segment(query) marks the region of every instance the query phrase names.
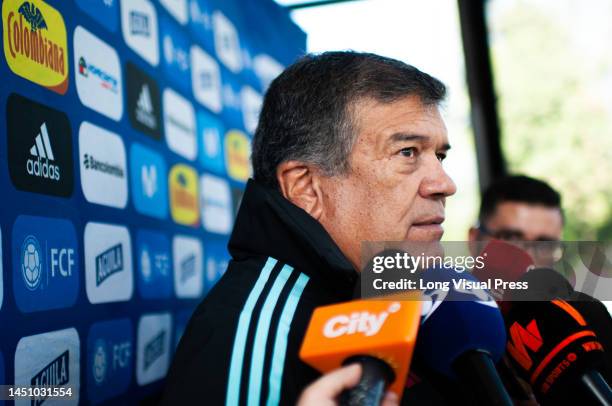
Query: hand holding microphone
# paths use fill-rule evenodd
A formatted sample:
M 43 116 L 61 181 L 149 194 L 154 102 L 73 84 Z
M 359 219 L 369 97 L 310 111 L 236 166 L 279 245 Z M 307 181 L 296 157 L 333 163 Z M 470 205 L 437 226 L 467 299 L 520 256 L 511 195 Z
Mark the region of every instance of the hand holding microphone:
M 339 404 L 371 406 L 380 405 L 384 398 L 387 390 L 394 392 L 398 399 L 402 396 L 419 326 L 421 303 L 417 300 L 362 300 L 317 308 L 313 314 L 299 356 L 308 364 L 324 373 L 334 370 L 343 365 L 356 362 L 361 364 L 362 374 L 356 386 L 342 393 Z
M 297 406 L 339 406 L 338 398 L 343 391 L 351 389 L 357 385 L 362 375 L 362 368 L 360 364 L 356 363 L 338 369 L 324 375 L 307 387 L 302 393 L 298 401 Z M 399 406 L 399 398 L 394 392 L 388 391 L 382 401 L 381 406 Z

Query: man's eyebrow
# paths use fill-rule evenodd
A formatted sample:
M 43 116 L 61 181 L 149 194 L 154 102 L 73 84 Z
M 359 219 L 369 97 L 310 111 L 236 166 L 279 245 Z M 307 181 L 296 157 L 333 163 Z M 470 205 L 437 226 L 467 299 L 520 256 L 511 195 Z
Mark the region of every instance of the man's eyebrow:
M 430 140 L 430 137 L 424 135 L 405 133 L 395 133 L 389 138 L 389 142 L 392 143 L 396 142 L 415 141 L 426 142 Z M 441 146 L 440 151 L 447 151 L 451 149 L 451 145 L 448 143 L 446 143 Z
M 405 133 L 394 133 L 389 139 L 390 142 L 411 141 L 423 141 L 421 142 L 427 141 L 431 138 L 429 137 L 424 135 Z

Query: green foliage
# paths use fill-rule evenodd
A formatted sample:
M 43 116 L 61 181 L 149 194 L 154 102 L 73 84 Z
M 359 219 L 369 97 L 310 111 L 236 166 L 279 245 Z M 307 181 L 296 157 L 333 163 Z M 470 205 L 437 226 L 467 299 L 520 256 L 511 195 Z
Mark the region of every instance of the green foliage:
M 510 171 L 544 179 L 561 192 L 566 216 L 565 240 L 612 240 L 612 111 L 601 96 L 607 73 L 609 87 L 611 59 L 592 60 L 575 44 L 571 27 L 562 24 L 532 2 L 518 1 L 511 7 L 496 15 L 490 23 L 494 31 L 491 38 L 492 60 L 495 72 L 502 133 L 502 143 Z

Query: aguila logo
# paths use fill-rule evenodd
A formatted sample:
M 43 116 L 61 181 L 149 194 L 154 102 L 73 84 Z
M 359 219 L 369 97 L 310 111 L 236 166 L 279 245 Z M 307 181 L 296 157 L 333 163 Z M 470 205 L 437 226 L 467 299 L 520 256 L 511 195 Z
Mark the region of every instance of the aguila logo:
M 8 65 L 14 73 L 60 94 L 64 94 L 68 86 L 67 43 L 66 28 L 61 14 L 56 10 L 40 0 L 23 1 L 20 5 L 13 1 L 4 1 L 2 5 L 2 13 L 4 24 L 3 36 L 4 52 Z

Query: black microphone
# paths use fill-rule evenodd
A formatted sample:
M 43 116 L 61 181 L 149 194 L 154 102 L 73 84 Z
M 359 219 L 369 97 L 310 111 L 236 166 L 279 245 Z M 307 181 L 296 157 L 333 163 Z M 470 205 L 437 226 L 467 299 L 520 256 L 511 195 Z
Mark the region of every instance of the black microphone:
M 596 334 L 604 349 L 604 361 L 605 367 L 601 372 L 607 382 L 612 382 L 612 317 L 604 304 L 596 299 L 579 291 L 574 290 L 570 282 L 558 272 L 549 268 L 535 268 L 522 276 L 519 280 L 528 283 L 529 289 L 524 291 L 507 291 L 503 300 L 507 300 L 503 309 L 507 310 L 512 307 L 512 301 L 540 301 L 553 300 L 557 298 L 564 299 L 578 310 L 584 317 L 588 324 Z
M 595 332 L 581 312 L 573 305 L 561 298 L 546 298 L 545 295 L 554 295 L 543 286 L 531 286 L 523 298 L 515 291 L 512 296 L 519 301 L 513 302 L 505 318 L 508 335 L 507 353 L 521 376 L 530 383 L 539 402 L 544 405 L 551 404 L 564 404 L 577 402 L 595 405 L 612 405 L 612 391 L 600 372 L 603 368 L 604 349 Z M 554 276 L 547 270 L 524 278 L 534 281 L 544 275 Z M 549 299 L 542 301 L 526 301 L 521 299 L 533 300 L 535 292 L 539 292 L 541 298 Z M 555 285 L 553 291 L 563 285 Z

